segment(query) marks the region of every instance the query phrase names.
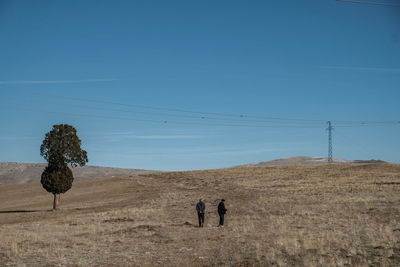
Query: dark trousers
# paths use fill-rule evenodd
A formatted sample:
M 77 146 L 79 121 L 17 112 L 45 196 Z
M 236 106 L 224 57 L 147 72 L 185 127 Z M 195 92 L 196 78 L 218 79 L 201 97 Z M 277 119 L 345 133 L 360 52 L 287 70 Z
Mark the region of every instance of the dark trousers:
M 199 227 L 202 227 L 204 223 L 204 213 L 202 213 L 198 212 Z
M 219 221 L 219 225 L 222 225 L 220 226 L 224 225 L 224 214 L 220 213 L 219 214 L 220 220 Z

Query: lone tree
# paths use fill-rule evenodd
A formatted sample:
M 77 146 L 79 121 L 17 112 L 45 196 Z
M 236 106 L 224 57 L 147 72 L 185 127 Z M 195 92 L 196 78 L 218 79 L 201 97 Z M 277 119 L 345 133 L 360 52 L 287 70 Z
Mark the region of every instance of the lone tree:
M 57 194 L 65 193 L 67 191 L 72 187 L 73 177 L 72 171 L 68 166 L 68 164 L 74 167 L 78 166 L 84 166 L 88 161 L 87 152 L 81 148 L 81 141 L 76 134 L 76 130 L 74 127 L 67 124 L 61 124 L 57 125 L 54 125 L 52 130 L 46 134 L 40 149 L 40 155 L 47 159 L 48 165 L 43 172 L 41 176 L 41 183 L 43 188 L 54 195 L 53 210 L 57 210 Z

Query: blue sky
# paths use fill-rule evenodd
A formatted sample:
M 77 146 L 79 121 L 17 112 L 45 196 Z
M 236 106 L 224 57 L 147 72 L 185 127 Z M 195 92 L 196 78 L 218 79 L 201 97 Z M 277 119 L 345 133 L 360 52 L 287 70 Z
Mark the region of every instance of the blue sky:
M 400 124 L 361 124 L 360 121 L 400 121 L 400 7 L 355 4 L 331 0 L 289 1 L 24 1 L 0 1 L 0 161 L 23 162 L 44 162 L 38 152 L 44 136 L 54 124 L 67 123 L 76 127 L 84 148 L 88 153 L 90 165 L 169 170 L 182 170 L 216 168 L 299 155 L 327 156 L 327 140 L 326 121 L 331 120 L 335 129 L 333 135 L 333 157 L 349 159 L 378 159 L 400 163 Z M 170 109 L 230 114 L 226 116 L 174 111 Z M 397 5 L 400 1 L 386 1 Z M 294 120 L 276 120 L 269 117 Z

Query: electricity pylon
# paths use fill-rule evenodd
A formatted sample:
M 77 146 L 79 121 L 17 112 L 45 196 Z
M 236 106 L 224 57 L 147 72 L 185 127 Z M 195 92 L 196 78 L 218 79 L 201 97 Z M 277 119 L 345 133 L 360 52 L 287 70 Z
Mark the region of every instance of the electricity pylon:
M 334 129 L 331 124 L 331 121 L 329 121 L 327 122 L 328 126 L 328 129 L 327 127 L 328 133 L 328 162 L 331 163 L 332 163 L 332 130 Z

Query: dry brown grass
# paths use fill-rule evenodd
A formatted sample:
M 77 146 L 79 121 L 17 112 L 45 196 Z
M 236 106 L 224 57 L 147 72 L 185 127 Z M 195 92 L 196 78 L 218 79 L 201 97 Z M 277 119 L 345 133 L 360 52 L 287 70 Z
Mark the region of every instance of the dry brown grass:
M 35 266 L 91 266 L 95 265 L 112 266 L 233 266 L 400 266 L 400 164 L 333 164 L 333 165 L 262 167 L 151 174 L 123 179 L 104 179 L 76 181 L 71 190 L 62 196 L 61 209 L 56 212 L 47 211 L 51 207 L 52 196 L 44 191 L 39 183 L 14 185 L 0 185 L 0 265 Z M 199 197 L 205 198 L 207 207 L 206 228 L 196 228 L 197 216 L 193 208 Z M 225 198 L 228 211 L 225 228 L 217 228 L 218 219 L 216 208 L 219 198 Z M 22 210 L 35 212 L 16 212 Z

